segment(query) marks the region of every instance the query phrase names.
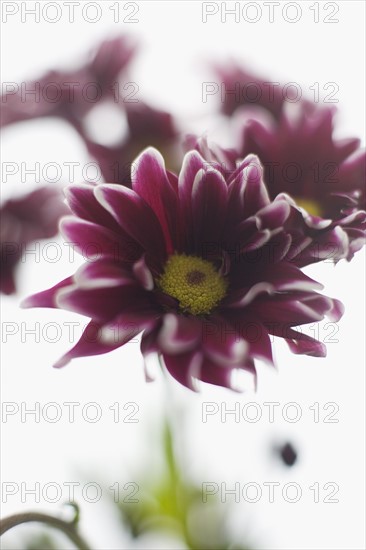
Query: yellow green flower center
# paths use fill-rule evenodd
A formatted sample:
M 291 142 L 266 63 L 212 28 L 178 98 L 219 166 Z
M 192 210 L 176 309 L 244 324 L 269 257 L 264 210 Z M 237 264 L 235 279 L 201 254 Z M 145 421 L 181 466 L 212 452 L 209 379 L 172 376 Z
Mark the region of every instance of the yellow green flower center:
M 181 310 L 194 315 L 207 314 L 211 312 L 225 296 L 227 288 L 227 281 L 218 273 L 213 264 L 201 258 L 193 256 L 188 256 L 184 254 L 174 254 L 169 257 L 164 269 L 164 273 L 157 281 L 157 285 L 162 291 L 178 300 Z
M 322 215 L 322 210 L 321 206 L 317 201 L 310 199 L 304 198 L 294 197 L 296 202 L 298 206 L 306 210 L 309 214 L 314 216 L 321 217 Z

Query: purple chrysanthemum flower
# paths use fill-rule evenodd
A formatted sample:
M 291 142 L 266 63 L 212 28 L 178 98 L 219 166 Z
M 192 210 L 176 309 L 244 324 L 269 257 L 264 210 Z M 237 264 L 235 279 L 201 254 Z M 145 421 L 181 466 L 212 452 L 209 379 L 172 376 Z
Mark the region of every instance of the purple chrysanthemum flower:
M 61 367 L 76 357 L 102 354 L 121 346 L 142 331 L 141 353 L 159 352 L 169 372 L 181 383 L 193 389 L 195 379 L 230 388 L 232 371 L 242 369 L 256 375 L 255 357 L 273 363 L 270 334 L 284 338 L 294 353 L 321 356 L 326 352 L 324 345 L 293 327 L 322 320 L 325 315 L 337 321 L 344 311 L 340 302 L 316 293 L 320 285 L 301 272 L 299 268 L 284 259 L 291 244 L 291 236 L 282 229 L 290 213 L 290 205 L 285 201 L 271 202 L 258 170 L 259 160 L 252 155 L 244 159 L 230 178 L 223 175 L 220 164 L 209 166 L 197 151 L 191 151 L 185 157 L 179 177 L 165 170 L 163 158 L 155 149 L 149 148 L 136 159 L 132 189 L 112 184 L 71 186 L 67 190 L 67 198 L 74 217 L 63 218 L 62 227 L 64 235 L 82 251 L 92 242 L 98 249 L 98 259 L 81 267 L 75 274 L 51 288 L 28 298 L 23 306 L 63 308 L 91 317 L 91 321 L 80 340 L 55 366 Z
M 286 194 L 283 198 L 287 198 L 297 209 L 291 219 L 293 235 L 297 234 L 299 246 L 304 246 L 298 258 L 299 264 L 304 265 L 325 258 L 332 258 L 336 261 L 342 258 L 351 259 L 356 251 L 362 247 L 365 242 L 366 227 L 365 150 L 360 150 L 360 140 L 356 138 L 339 140 L 334 138 L 334 108 L 309 109 L 307 105 L 300 104 L 295 112 L 289 113 L 285 110 L 277 123 L 249 120 L 244 126 L 241 145 L 239 149 L 239 158 L 250 153 L 258 155 L 264 167 L 264 180 L 272 200 Z
M 337 261 L 343 258 L 350 260 L 365 243 L 366 227 L 365 151 L 359 148 L 360 139 L 336 140 L 333 135 L 335 109 L 326 108 L 316 109 L 303 104 L 297 107 L 297 113 L 284 113 L 277 123 L 266 119 L 247 119 L 242 131 L 242 139 L 237 151 L 223 149 L 215 145 L 208 145 L 206 139 L 189 138 L 189 148 L 195 148 L 209 162 L 219 162 L 227 174 L 234 171 L 237 162 L 248 154 L 254 154 L 259 157 L 263 166 L 263 178 L 272 201 L 285 200 L 291 207 L 291 213 L 286 222 L 286 230 L 291 234 L 292 245 L 288 258 L 301 267 L 325 259 Z
M 2 205 L 0 211 L 1 216 L 0 225 L 1 264 L 0 293 L 9 294 L 16 292 L 15 271 L 27 244 L 37 240 L 49 238 L 57 234 L 58 230 L 58 223 L 61 216 L 69 212 L 63 201 L 63 197 L 60 190 L 44 187 L 19 198 L 9 200 Z

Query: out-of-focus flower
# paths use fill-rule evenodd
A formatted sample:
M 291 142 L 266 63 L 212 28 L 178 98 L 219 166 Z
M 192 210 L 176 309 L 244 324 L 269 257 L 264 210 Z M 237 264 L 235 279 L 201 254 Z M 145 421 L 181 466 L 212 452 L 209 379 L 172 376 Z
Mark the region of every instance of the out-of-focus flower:
M 365 241 L 366 229 L 366 192 L 365 151 L 359 148 L 360 140 L 356 138 L 339 140 L 334 138 L 334 122 L 335 108 L 321 108 L 309 110 L 306 105 L 299 104 L 292 112 L 284 112 L 277 123 L 249 120 L 244 127 L 238 158 L 250 153 L 258 155 L 264 167 L 264 178 L 271 200 L 281 195 L 296 208 L 291 219 L 293 238 L 296 232 L 299 249 L 298 264 L 305 265 L 324 258 L 332 258 L 336 261 L 342 258 L 351 259 L 356 251 L 362 247 Z
M 217 78 L 217 82 L 218 90 L 222 104 L 222 112 L 226 115 L 231 116 L 240 106 L 253 106 L 260 107 L 269 112 L 277 120 L 282 113 L 285 102 L 285 96 L 279 82 L 272 82 L 268 79 L 261 78 L 242 67 L 234 63 L 229 64 L 216 66 L 214 68 Z
M 276 124 L 266 124 L 257 120 L 249 120 L 244 127 L 239 154 L 247 154 L 252 151 L 260 157 L 265 169 L 265 178 L 268 190 L 272 198 L 283 192 L 290 194 L 300 204 L 308 205 L 309 209 L 323 218 L 340 219 L 356 209 L 365 208 L 366 204 L 365 181 L 365 151 L 360 149 L 360 140 L 356 138 L 338 140 L 334 139 L 334 122 L 335 108 L 322 108 L 310 112 L 301 105 L 297 112 L 285 113 Z
M 135 52 L 136 48 L 127 37 L 119 37 L 102 43 L 96 51 L 91 60 L 80 69 L 73 71 L 50 71 L 39 80 L 20 84 L 17 92 L 11 87 L 7 94 L 3 95 L 0 102 L 2 127 L 16 122 L 49 116 L 60 117 L 72 125 L 83 141 L 89 153 L 97 162 L 105 181 L 131 186 L 131 178 L 132 162 L 142 150 L 149 146 L 153 146 L 162 150 L 170 168 L 176 170 L 181 163 L 182 154 L 179 145 L 179 134 L 176 123 L 171 114 L 149 106 L 138 98 L 129 100 L 122 97 L 123 86 L 119 79 L 126 76 L 127 68 Z M 127 132 L 120 142 L 110 146 L 103 145 L 91 137 L 86 127 L 85 117 L 97 104 L 112 102 L 126 118 Z
M 286 230 L 291 234 L 292 246 L 286 258 L 300 266 L 328 259 L 336 262 L 343 258 L 350 260 L 365 243 L 366 227 L 365 151 L 360 149 L 358 139 L 337 140 L 333 137 L 335 109 L 308 109 L 307 105 L 301 105 L 292 113 L 285 112 L 277 123 L 264 119 L 248 119 L 243 126 L 241 142 L 236 153 L 207 143 L 207 139 L 190 137 L 188 144 L 193 147 L 209 162 L 219 162 L 227 174 L 235 170 L 236 163 L 249 154 L 257 154 L 263 166 L 263 178 L 272 201 L 284 200 L 291 206 L 291 213 L 285 223 Z
M 83 117 L 101 100 L 108 99 L 118 100 L 119 91 L 118 86 L 118 78 L 121 72 L 126 69 L 136 49 L 127 37 L 119 37 L 102 42 L 90 61 L 79 69 L 72 71 L 50 71 L 37 80 L 25 82 L 17 86 L 10 86 L 10 90 L 1 97 L 1 126 L 6 126 L 13 123 L 41 117 L 52 116 L 60 117 L 71 123 L 80 132 Z
M 155 149 L 147 149 L 136 161 L 132 189 L 112 184 L 71 186 L 67 191 L 69 205 L 75 216 L 64 219 L 62 225 L 63 234 L 82 250 L 92 241 L 98 248 L 97 260 L 81 267 L 75 274 L 50 289 L 29 297 L 23 306 L 63 308 L 91 317 L 91 322 L 78 343 L 55 365 L 61 367 L 74 358 L 105 353 L 122 345 L 144 330 L 141 345 L 143 355 L 156 351 L 162 355 L 168 371 L 182 384 L 194 389 L 194 379 L 230 387 L 232 371 L 241 369 L 256 375 L 254 357 L 273 363 L 269 333 L 284 338 L 294 353 L 322 356 L 326 353 L 325 345 L 295 330 L 294 326 L 321 320 L 326 315 L 337 321 L 344 309 L 339 302 L 314 292 L 322 286 L 306 276 L 293 264 L 283 260 L 291 245 L 291 238 L 282 228 L 291 211 L 288 202 L 279 200 L 271 203 L 260 175 L 258 158 L 251 156 L 245 159 L 229 179 L 225 179 L 219 165 L 210 167 L 196 151 L 186 154 L 179 177 L 166 172 L 163 159 Z
M 55 188 L 43 187 L 19 198 L 9 200 L 3 204 L 0 210 L 1 215 L 0 226 L 1 266 L 0 289 L 2 293 L 11 294 L 16 291 L 15 274 L 16 267 L 21 258 L 27 244 L 39 239 L 49 238 L 57 234 L 59 218 L 63 215 L 70 212 L 64 203 L 61 191 Z
M 172 169 L 178 164 L 179 152 L 177 151 L 179 134 L 172 116 L 166 112 L 155 109 L 142 102 L 134 104 L 126 103 L 125 108 L 128 130 L 127 136 L 117 145 L 108 147 L 98 143 L 84 136 L 87 148 L 92 157 L 97 161 L 105 181 L 130 186 L 133 173 L 133 161 L 142 150 L 151 145 L 155 146 L 164 152 L 164 157 L 170 159 L 168 163 Z

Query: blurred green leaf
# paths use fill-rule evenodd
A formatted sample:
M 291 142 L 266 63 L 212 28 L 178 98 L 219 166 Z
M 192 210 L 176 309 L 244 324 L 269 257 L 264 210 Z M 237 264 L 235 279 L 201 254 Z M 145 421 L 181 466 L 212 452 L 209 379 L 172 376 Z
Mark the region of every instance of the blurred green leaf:
M 59 545 L 56 545 L 56 543 L 50 536 L 45 534 L 41 534 L 33 537 L 26 542 L 25 550 L 59 550 Z
M 229 507 L 223 507 L 219 499 L 212 499 L 210 504 L 202 503 L 202 490 L 187 479 L 175 453 L 173 432 L 169 423 L 166 419 L 162 429 L 161 443 L 163 468 L 162 474 L 153 476 L 151 470 L 142 473 L 139 483 L 139 502 L 134 504 L 119 502 L 119 508 L 123 521 L 129 529 L 132 536 L 136 538 L 150 531 L 163 532 L 181 539 L 189 549 L 200 550 L 250 550 L 244 546 L 235 544 L 227 530 L 227 518 Z

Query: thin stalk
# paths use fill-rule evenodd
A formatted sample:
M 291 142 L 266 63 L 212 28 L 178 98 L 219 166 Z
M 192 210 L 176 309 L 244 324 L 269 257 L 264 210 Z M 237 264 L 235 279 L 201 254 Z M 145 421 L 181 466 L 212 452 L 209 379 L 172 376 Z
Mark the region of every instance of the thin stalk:
M 7 532 L 9 530 L 21 524 L 32 522 L 36 522 L 44 524 L 52 528 L 54 528 L 64 533 L 74 544 L 79 550 L 91 550 L 90 546 L 87 544 L 77 531 L 77 516 L 71 521 L 65 521 L 56 517 L 54 517 L 44 513 L 30 512 L 25 512 L 12 515 L 0 520 L 0 536 Z

